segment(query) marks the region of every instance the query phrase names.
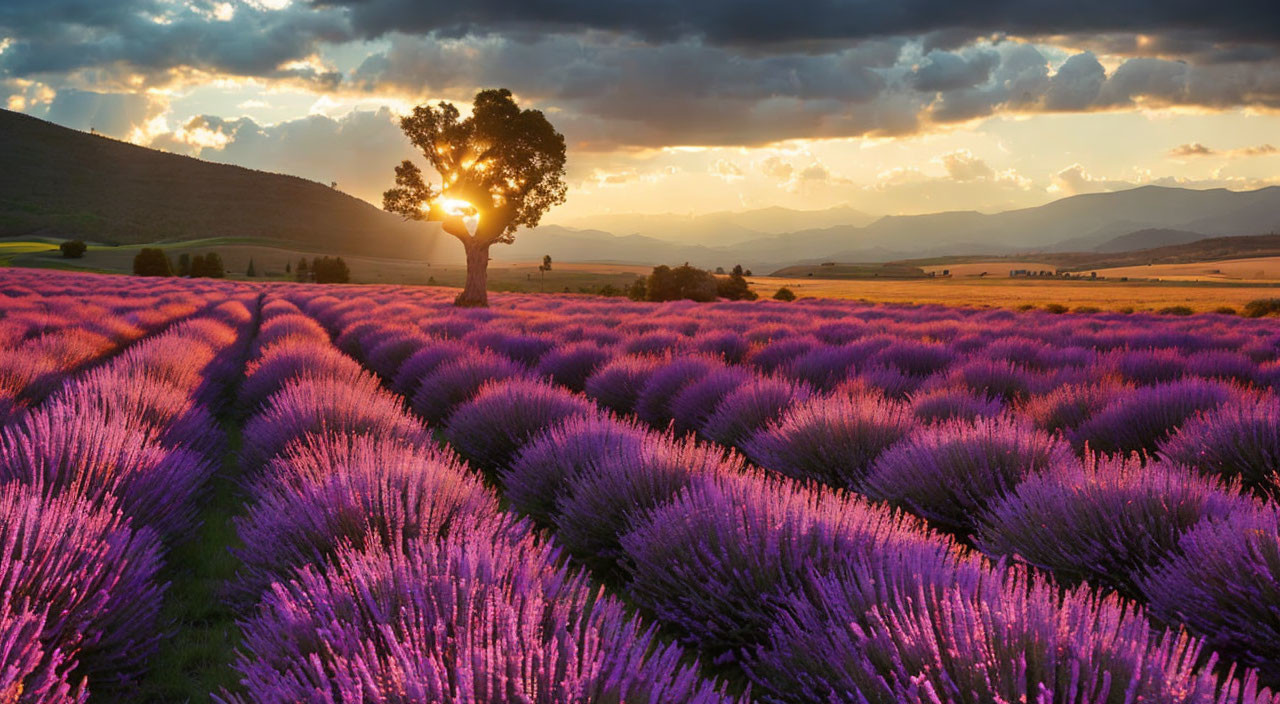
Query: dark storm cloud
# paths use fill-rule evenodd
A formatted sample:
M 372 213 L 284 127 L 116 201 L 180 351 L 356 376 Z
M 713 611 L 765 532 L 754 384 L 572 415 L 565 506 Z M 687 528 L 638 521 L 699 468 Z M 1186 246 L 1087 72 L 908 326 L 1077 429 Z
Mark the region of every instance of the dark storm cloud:
M 1280 100 L 1280 72 L 1275 64 L 1237 63 L 1199 66 L 1175 60 L 1134 57 L 1109 73 L 1095 55 L 1087 51 L 1053 62 L 1034 45 L 1010 41 L 973 45 L 954 51 L 933 50 L 923 54 L 920 40 L 893 39 L 862 42 L 849 49 L 824 53 L 749 53 L 688 39 L 657 47 L 608 35 L 557 35 L 529 42 L 489 36 L 442 41 L 396 34 L 388 50 L 372 56 L 350 77 L 355 85 L 371 91 L 391 88 L 411 94 L 466 96 L 475 86 L 514 85 L 522 98 L 559 108 L 558 122 L 579 147 L 758 144 L 793 138 L 906 134 L 929 126 L 975 119 L 1010 110 L 1059 112 L 1120 109 L 1134 105 L 1270 105 Z
M 302 0 L 275 12 L 236 0 L 0 0 L 0 80 L 35 79 L 58 91 L 57 117 L 68 125 L 93 120 L 136 125 L 151 117 L 123 95 L 171 82 L 184 70 L 297 82 L 316 92 L 340 91 L 465 99 L 480 87 L 503 86 L 556 113 L 555 121 L 578 148 L 759 144 L 797 138 L 898 135 L 1009 111 L 1080 111 L 1121 109 L 1135 105 L 1251 106 L 1280 107 L 1280 47 L 1275 0 L 1219 3 L 1206 14 L 1202 0 L 1115 0 L 962 2 L 934 0 L 589 0 Z M 363 47 L 357 41 L 375 38 L 374 51 L 355 69 L 342 74 L 301 61 L 332 46 Z M 84 86 L 123 97 L 94 99 L 65 90 Z M 1085 47 L 1068 56 L 1057 46 Z
M 954 0 L 734 0 L 386 0 L 316 0 L 316 6 L 350 8 L 356 28 L 367 36 L 379 36 L 387 32 L 440 32 L 457 36 L 473 32 L 525 27 L 552 29 L 596 29 L 628 33 L 659 43 L 693 35 L 717 44 L 760 44 L 864 38 L 891 35 L 969 32 L 970 37 L 999 32 L 1021 34 L 1188 31 L 1208 32 L 1219 38 L 1276 42 L 1280 11 L 1273 0 L 1243 0 L 1207 5 L 1201 0 L 1077 0 L 1069 3 L 1058 0 L 1030 0 L 987 2 L 958 2 Z
M 140 74 L 161 73 L 177 67 L 190 67 L 242 76 L 293 77 L 336 85 L 337 75 L 287 75 L 278 69 L 281 64 L 307 56 L 323 41 L 345 41 L 353 37 L 345 17 L 336 12 L 319 12 L 303 6 L 273 12 L 234 2 L 231 19 L 221 20 L 212 16 L 218 3 L 201 0 L 184 4 L 147 0 L 98 1 L 90 0 L 5 0 L 0 3 L 0 37 L 9 36 L 13 42 L 0 56 L 0 74 L 23 77 L 39 76 L 91 69 L 101 72 L 117 63 Z

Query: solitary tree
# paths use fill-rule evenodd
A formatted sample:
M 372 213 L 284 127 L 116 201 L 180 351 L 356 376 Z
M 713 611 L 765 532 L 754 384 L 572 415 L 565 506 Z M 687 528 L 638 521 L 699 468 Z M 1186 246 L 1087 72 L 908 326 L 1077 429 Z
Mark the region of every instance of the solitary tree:
M 439 188 L 427 183 L 420 168 L 407 159 L 396 168 L 396 187 L 384 192 L 384 208 L 410 219 L 440 221 L 445 232 L 461 240 L 466 253 L 467 275 L 464 288 L 454 302 L 460 306 L 487 306 L 487 268 L 491 244 L 512 242 L 518 227 L 535 227 L 549 207 L 565 202 L 565 141 L 539 110 L 520 109 L 508 89 L 483 90 L 476 95 L 471 116 L 461 120 L 458 108 L 449 103 L 416 107 L 412 114 L 401 119 L 401 128 L 442 180 Z
M 552 259 L 550 255 L 544 255 L 542 263 L 539 267 L 540 277 L 540 291 L 541 291 L 545 282 L 545 272 L 552 270 Z
M 257 275 L 255 265 L 252 257 L 249 262 L 246 274 L 247 277 L 256 277 Z
M 71 240 L 62 242 L 59 246 L 61 253 L 64 258 L 82 258 L 87 250 L 87 244 L 80 240 Z

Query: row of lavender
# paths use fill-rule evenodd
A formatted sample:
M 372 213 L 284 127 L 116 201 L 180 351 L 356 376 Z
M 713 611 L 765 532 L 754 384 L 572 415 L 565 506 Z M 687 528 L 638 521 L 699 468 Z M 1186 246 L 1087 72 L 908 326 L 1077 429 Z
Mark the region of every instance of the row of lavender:
M 129 279 L 104 286 L 102 277 L 77 276 L 27 270 L 7 270 L 0 288 L 0 426 L 14 422 L 30 407 L 42 401 L 72 375 L 160 329 L 197 311 L 217 289 L 207 285 L 192 286 L 158 282 L 152 279 Z
M 1272 644 L 1280 640 L 1280 517 L 1274 507 L 1242 494 L 1238 482 L 1264 496 L 1275 494 L 1280 453 L 1280 406 L 1267 381 L 1268 363 L 1253 365 L 1240 353 L 1211 347 L 1216 344 L 1237 345 L 1259 360 L 1275 347 L 1273 322 L 1238 323 L 1247 331 L 1233 331 L 1221 315 L 1193 321 L 1148 319 L 1138 340 L 1163 340 L 1169 347 L 1146 350 L 1068 350 L 1049 368 L 1045 345 L 1006 329 L 984 349 L 1019 360 L 964 362 L 957 369 L 933 371 L 919 364 L 920 391 L 905 398 L 876 382 L 885 359 L 918 358 L 922 342 L 883 345 L 883 332 L 875 335 L 878 360 L 864 376 L 852 365 L 844 377 L 804 383 L 794 376 L 815 376 L 820 360 L 843 356 L 866 340 L 812 350 L 781 366 L 790 374 L 777 375 L 776 342 L 722 358 L 624 354 L 634 347 L 571 343 L 537 355 L 539 336 L 490 323 L 466 333 L 462 342 L 435 342 L 399 369 L 398 388 L 430 388 L 415 404 L 425 414 L 439 418 L 442 381 L 465 391 L 476 379 L 512 376 L 526 364 L 616 410 L 739 448 L 761 466 L 792 476 L 852 489 L 911 511 L 996 557 L 1008 557 L 1052 570 L 1064 581 L 1093 583 L 1151 603 L 1161 621 L 1190 625 L 1221 651 L 1263 670 L 1269 681 L 1280 681 L 1280 658 Z M 392 335 L 373 356 L 383 365 L 424 342 L 422 332 L 411 328 Z M 471 344 L 506 353 L 468 359 L 423 383 L 423 369 Z M 1146 362 L 1181 358 L 1235 360 L 1168 375 L 1154 373 Z M 1069 446 L 1121 453 L 1132 450 L 1153 451 L 1160 460 L 1075 458 Z M 461 331 L 474 313 L 426 323 L 432 331 Z M 380 321 L 409 310 L 400 296 L 375 316 Z M 1089 318 L 1069 323 L 1086 332 L 1097 325 Z M 912 311 L 901 311 L 905 326 L 917 331 Z M 1023 320 L 1061 326 L 1051 316 Z M 1116 315 L 1112 323 L 1123 328 L 1131 318 Z M 966 315 L 944 310 L 944 319 Z
M 246 514 L 236 520 L 242 566 L 229 593 L 243 615 L 243 647 L 237 666 L 243 677 L 241 691 L 222 693 L 225 702 L 371 701 L 580 702 L 727 702 L 731 700 L 697 675 L 676 647 L 662 644 L 618 602 L 565 565 L 560 549 L 500 510 L 497 498 L 452 454 L 435 446 L 425 425 L 408 414 L 400 400 L 331 343 L 326 331 L 286 300 L 275 298 L 263 305 L 263 320 L 239 400 L 248 413 L 242 456 L 248 502 Z
M 749 676 L 761 701 L 1129 701 L 1252 700 L 1251 675 L 1216 690 L 1208 666 L 1197 667 L 1202 645 L 1176 632 L 1154 633 L 1147 619 L 1118 597 L 1100 597 L 1085 586 L 1066 592 L 1022 569 L 993 565 L 910 517 L 842 493 L 769 478 L 716 449 L 655 432 L 599 412 L 587 399 L 533 379 L 540 371 L 567 384 L 591 388 L 593 379 L 610 374 L 608 349 L 583 362 L 582 345 L 532 351 L 534 344 L 512 345 L 517 354 L 486 354 L 476 348 L 502 346 L 500 336 L 526 343 L 537 336 L 473 325 L 476 313 L 433 315 L 398 296 L 382 307 L 369 297 L 345 303 L 325 297 L 299 301 L 338 335 L 338 346 L 363 358 L 398 389 L 413 390 L 414 407 L 431 420 L 446 420 L 445 435 L 457 450 L 487 471 L 515 507 L 552 530 L 572 555 L 703 652 Z M 730 442 L 750 438 L 780 411 L 817 394 L 775 378 L 759 379 L 740 371 L 719 389 L 720 403 L 702 403 L 720 421 L 709 435 Z M 644 398 L 655 422 L 681 389 L 718 385 L 710 372 L 731 370 L 664 358 L 629 358 L 617 365 L 635 372 L 613 383 L 612 405 L 627 410 Z M 911 413 L 864 394 L 859 401 L 903 420 Z M 426 339 L 406 321 L 466 340 Z M 843 447 L 817 448 L 839 462 Z M 540 316 L 538 335 L 557 329 Z
M 223 288 L 222 295 L 201 294 L 181 307 L 188 313 L 203 307 L 205 311 L 131 347 L 110 361 L 68 381 L 48 399 L 0 434 L 0 584 L 0 646 L 4 654 L 0 677 L 0 700 L 16 702 L 76 702 L 99 696 L 125 697 L 170 628 L 158 618 L 165 589 L 161 573 L 167 549 L 191 535 L 196 504 L 222 450 L 221 432 L 213 416 L 229 381 L 237 375 L 256 297 Z

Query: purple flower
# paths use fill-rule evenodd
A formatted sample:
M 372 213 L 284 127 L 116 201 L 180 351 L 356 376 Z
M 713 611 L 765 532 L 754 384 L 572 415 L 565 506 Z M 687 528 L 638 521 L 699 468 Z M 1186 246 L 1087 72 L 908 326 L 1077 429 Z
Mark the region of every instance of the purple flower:
M 1173 349 L 1135 349 L 1117 353 L 1109 362 L 1124 379 L 1139 385 L 1149 385 L 1174 381 L 1182 377 L 1186 370 L 1185 355 Z
M 44 626 L 44 613 L 23 604 L 12 606 L 8 600 L 0 600 L 0 650 L 4 655 L 4 663 L 0 670 L 0 697 L 5 701 L 17 703 L 62 704 L 83 704 L 89 697 L 82 680 L 73 688 L 69 681 L 68 671 L 75 666 L 75 661 L 57 647 L 48 647 L 40 640 Z
M 324 564 L 343 544 L 360 548 L 373 544 L 393 548 L 421 538 L 437 539 L 454 529 L 497 514 L 496 501 L 458 460 L 430 447 L 420 448 L 365 436 L 347 435 L 305 439 L 271 462 L 253 485 L 247 515 L 233 519 L 244 547 L 234 551 L 244 564 L 234 585 L 235 595 L 246 603 L 253 603 L 271 582 L 284 579 L 306 564 Z
M 687 386 L 702 378 L 723 364 L 704 357 L 681 357 L 668 361 L 650 375 L 638 397 L 635 406 L 635 413 L 642 420 L 658 427 L 666 427 L 671 419 L 671 402 L 676 395 Z
M 442 364 L 422 378 L 412 398 L 412 405 L 415 411 L 432 423 L 442 422 L 450 416 L 456 407 L 470 399 L 488 382 L 523 376 L 525 372 L 518 364 L 503 356 L 490 352 L 472 353 Z
M 163 638 L 158 617 L 164 588 L 158 580 L 162 549 L 154 533 L 147 529 L 134 530 L 121 512 L 96 508 L 90 502 L 66 496 L 42 496 L 38 490 L 11 483 L 0 489 L 0 542 L 4 552 L 0 564 L 0 582 L 5 585 L 3 600 L 6 606 L 28 604 L 46 613 L 40 632 L 46 673 L 58 670 L 60 660 L 74 655 L 78 661 L 74 677 L 88 676 L 91 685 L 105 689 L 125 685 L 137 675 Z M 12 664 L 15 653 L 7 653 L 0 674 Z
M 671 437 L 651 434 L 641 442 L 603 445 L 568 478 L 567 484 L 556 502 L 554 523 L 560 544 L 586 564 L 599 579 L 619 577 L 618 562 L 623 556 L 618 539 L 647 512 L 669 501 L 694 478 L 739 472 L 744 468 L 741 459 L 713 446 L 703 445 L 690 438 L 678 441 Z
M 1244 665 L 1258 668 L 1264 680 L 1272 686 L 1280 685 L 1280 655 L 1275 648 L 1280 639 L 1280 514 L 1274 506 L 1269 505 L 1261 510 L 1237 512 L 1220 521 L 1204 521 L 1183 535 L 1176 551 L 1140 582 L 1142 592 L 1150 602 L 1153 613 L 1171 622 L 1186 623 L 1191 630 L 1204 636 L 1209 646 Z
M 726 704 L 731 700 L 696 675 L 696 668 L 682 663 L 680 650 L 662 644 L 628 615 L 622 605 L 557 567 L 555 554 L 529 540 L 515 540 L 502 530 L 494 537 L 480 533 L 412 544 L 406 552 L 343 551 L 330 569 L 304 568 L 293 582 L 275 585 L 244 627 L 244 647 L 237 665 L 244 677 L 246 695 L 225 697 L 224 701 L 286 703 L 311 700 L 317 691 L 334 701 L 511 702 L 643 701 L 658 704 Z
M 149 436 L 155 431 L 125 423 L 102 412 L 55 403 L 27 415 L 19 425 L 6 429 L 0 439 L 0 481 L 16 481 L 35 486 L 47 495 L 68 492 L 103 507 L 119 507 L 139 525 L 148 525 L 171 541 L 181 541 L 194 526 L 197 499 L 215 466 L 202 456 L 188 449 L 164 447 Z
M 909 411 L 900 404 L 867 394 L 856 395 L 837 393 L 829 396 L 811 398 L 792 407 L 776 420 L 749 437 L 743 444 L 745 454 L 756 464 L 798 479 L 812 479 L 838 487 L 856 487 L 879 454 L 915 430 L 917 425 Z
M 965 387 L 945 386 L 913 394 L 910 398 L 912 411 L 919 420 L 925 423 L 935 423 L 953 420 L 976 420 L 980 418 L 996 416 L 1004 412 L 1005 407 L 1001 398 L 976 394 Z
M 805 336 L 780 338 L 766 344 L 750 354 L 748 358 L 749 363 L 765 373 L 773 373 L 780 370 L 797 358 L 805 354 L 820 344 L 815 338 Z
M 809 595 L 791 598 L 767 640 L 746 665 L 759 700 L 774 702 L 892 703 L 1079 702 L 1143 701 L 1162 702 L 1268 702 L 1270 696 L 1250 677 L 1218 679 L 1213 673 L 1214 656 L 1198 667 L 1202 644 L 1176 632 L 1156 632 L 1141 614 L 1116 597 L 1101 599 L 1085 588 L 1062 593 L 1057 585 L 1019 570 L 981 572 L 971 569 L 939 569 L 926 553 L 925 560 L 884 560 L 846 567 L 819 580 Z
M 736 446 L 769 423 L 779 417 L 796 403 L 807 399 L 811 392 L 806 388 L 781 379 L 771 378 L 757 378 L 742 386 L 725 397 L 700 431 L 711 440 L 729 446 Z
M 1240 479 L 1245 487 L 1280 500 L 1280 426 L 1280 401 L 1272 396 L 1255 402 L 1244 400 L 1227 404 L 1218 409 L 1194 416 L 1184 424 L 1159 447 L 1159 454 L 1170 461 L 1188 466 L 1207 474 Z
M 418 388 L 422 379 L 442 365 L 453 360 L 463 358 L 471 353 L 471 348 L 464 343 L 453 340 L 436 340 L 422 346 L 405 359 L 397 371 L 391 387 L 397 392 L 403 394 L 410 394 Z
M 1105 379 L 1101 382 L 1060 386 L 1047 393 L 1035 396 L 1028 400 L 1023 407 L 1024 413 L 1030 417 L 1037 427 L 1049 432 L 1063 432 L 1068 434 L 1115 400 L 1133 392 L 1133 386 L 1111 379 Z
M 916 340 L 905 339 L 894 341 L 872 356 L 871 361 L 876 364 L 891 367 L 907 375 L 919 377 L 925 377 L 945 370 L 955 358 L 954 352 L 944 345 L 933 343 L 927 343 Z
M 599 412 L 593 403 L 585 397 L 539 381 L 517 378 L 487 384 L 470 400 L 457 407 L 444 430 L 445 439 L 464 457 L 491 476 L 506 466 L 523 445 L 540 432 L 570 417 L 591 415 Z
M 640 394 L 652 375 L 666 364 L 658 358 L 631 356 L 616 357 L 597 369 L 586 381 L 585 388 L 586 394 L 603 406 L 620 413 L 628 414 L 633 411 Z
M 967 421 L 953 421 L 925 428 L 881 454 L 867 473 L 859 488 L 869 496 L 901 506 L 947 530 L 963 534 L 971 531 L 977 518 L 992 502 L 1005 496 L 1031 474 L 1066 472 L 1079 463 L 1069 446 L 1055 437 L 1035 429 L 1025 422 L 1006 417 Z
M 436 340 L 414 329 L 395 329 L 390 331 L 368 351 L 365 360 L 369 368 L 385 379 L 393 379 L 406 359 L 415 352 L 436 342 Z
M 1187 379 L 1179 381 L 1142 387 L 1129 393 L 1118 396 L 1084 422 L 1071 434 L 1075 443 L 1088 445 L 1091 450 L 1108 453 L 1143 451 L 1152 452 L 1183 423 L 1198 412 L 1209 411 L 1231 400 L 1237 393 L 1235 389 L 1222 383 L 1197 379 Z
M 677 435 L 694 432 L 701 428 L 725 397 L 748 382 L 753 376 L 749 370 L 735 366 L 723 366 L 710 369 L 702 378 L 696 379 L 679 390 L 670 400 L 669 406 L 673 432 Z
M 815 578 L 875 551 L 901 551 L 905 545 L 924 542 L 934 546 L 938 560 L 949 560 L 955 546 L 923 531 L 917 521 L 833 491 L 802 488 L 788 481 L 771 480 L 757 475 L 727 474 L 692 478 L 690 486 L 673 500 L 651 511 L 620 539 L 631 580 L 627 588 L 632 599 L 679 633 L 683 639 L 719 660 L 734 659 L 741 650 L 762 644 L 787 595 L 804 592 Z
M 1026 479 L 1007 497 L 988 508 L 975 530 L 975 541 L 986 554 L 1011 557 L 1051 571 L 1062 580 L 1087 580 L 1092 584 L 1115 588 L 1130 595 L 1136 593 L 1135 580 L 1175 549 L 1182 534 L 1204 520 L 1216 520 L 1257 505 L 1251 498 L 1181 467 L 1157 463 L 1144 465 L 1132 459 L 1100 458 L 1075 468 L 1065 467 Z
M 260 411 L 245 424 L 243 432 L 242 463 L 251 474 L 259 470 L 265 463 L 285 450 L 288 445 L 309 435 L 343 434 L 366 434 L 375 438 L 397 439 L 413 444 L 427 445 L 431 442 L 429 433 L 423 425 L 406 413 L 399 398 L 381 389 L 372 377 L 366 376 L 361 383 L 353 384 L 332 380 L 303 380 L 291 382 L 267 400 Z
M 547 375 L 556 383 L 575 391 L 582 391 L 589 376 L 603 364 L 613 358 L 613 353 L 589 342 L 585 342 L 554 349 L 546 354 L 539 363 L 537 370 L 540 374 Z
M 290 382 L 303 378 L 312 379 L 330 379 L 354 382 L 368 377 L 368 373 L 361 368 L 359 364 L 326 342 L 285 340 L 264 349 L 259 356 L 246 366 L 244 372 L 245 378 L 239 388 L 238 399 L 241 408 L 249 412 L 255 411 L 270 397 Z

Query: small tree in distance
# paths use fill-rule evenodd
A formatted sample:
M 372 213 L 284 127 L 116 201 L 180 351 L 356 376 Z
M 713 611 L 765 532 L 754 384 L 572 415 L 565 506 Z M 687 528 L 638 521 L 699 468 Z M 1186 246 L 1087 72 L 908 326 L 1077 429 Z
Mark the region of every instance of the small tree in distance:
M 443 101 L 436 107 L 421 105 L 400 121 L 401 128 L 442 180 L 439 189 L 427 183 L 419 167 L 407 159 L 396 168 L 396 187 L 384 192 L 383 207 L 408 219 L 441 222 L 443 230 L 463 243 L 468 269 L 465 285 L 454 304 L 461 306 L 487 306 L 487 269 L 490 246 L 496 243 L 511 243 L 518 227 L 535 227 L 548 209 L 565 201 L 567 187 L 564 181 L 565 141 L 540 111 L 520 108 L 508 89 L 483 90 L 475 96 L 472 115 L 462 120 L 456 106 Z
M 133 274 L 141 276 L 172 276 L 172 267 L 165 252 L 159 248 L 142 248 L 133 260 Z
M 255 267 L 253 258 L 251 258 L 249 262 L 246 274 L 247 277 L 256 277 L 257 275 Z
M 60 243 L 59 247 L 62 257 L 67 258 L 82 258 L 87 250 L 87 244 L 80 240 L 71 240 Z
M 540 283 L 540 291 L 543 290 L 543 285 L 545 282 L 545 272 L 552 270 L 552 259 L 549 254 L 544 256 L 541 265 L 539 266 L 539 270 L 541 278 Z
M 786 302 L 795 301 L 796 295 L 790 289 L 784 286 L 779 288 L 773 296 L 773 299 Z

